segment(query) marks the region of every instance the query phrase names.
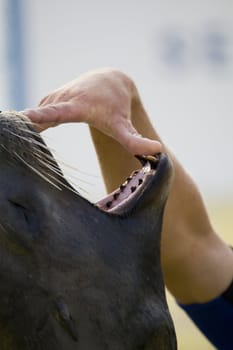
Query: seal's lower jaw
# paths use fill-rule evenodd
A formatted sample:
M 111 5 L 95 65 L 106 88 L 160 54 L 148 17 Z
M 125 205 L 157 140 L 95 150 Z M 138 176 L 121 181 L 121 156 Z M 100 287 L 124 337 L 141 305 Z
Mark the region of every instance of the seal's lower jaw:
M 162 192 L 164 189 L 166 193 L 167 191 L 163 188 L 157 188 L 163 186 L 165 182 L 168 185 L 167 181 L 163 181 L 170 176 L 168 176 L 170 172 L 171 167 L 168 158 L 163 154 L 159 154 L 152 156 L 136 156 L 139 160 L 143 166 L 142 168 L 133 172 L 119 188 L 118 188 L 107 196 L 96 203 L 96 206 L 102 210 L 108 213 L 119 215 L 125 215 L 130 213 L 137 205 L 140 200 L 140 203 L 143 196 L 148 192 L 155 195 Z

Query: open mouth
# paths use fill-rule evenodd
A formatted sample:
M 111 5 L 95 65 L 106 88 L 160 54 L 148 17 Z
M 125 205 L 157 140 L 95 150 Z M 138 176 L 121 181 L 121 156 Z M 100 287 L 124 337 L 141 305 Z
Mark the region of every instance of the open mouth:
M 124 183 L 120 185 L 117 189 L 96 203 L 97 207 L 106 212 L 119 215 L 127 212 L 134 207 L 134 205 L 139 198 L 145 190 L 149 185 L 154 177 L 157 171 L 160 161 L 161 156 L 162 155 L 158 154 L 153 156 L 135 156 L 142 163 L 142 168 L 134 171 L 125 181 Z

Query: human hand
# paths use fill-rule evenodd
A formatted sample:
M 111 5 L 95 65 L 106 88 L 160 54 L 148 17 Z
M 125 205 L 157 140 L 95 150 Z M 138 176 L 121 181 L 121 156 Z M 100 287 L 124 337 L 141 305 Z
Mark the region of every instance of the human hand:
M 132 116 L 132 106 L 136 104 L 142 107 L 141 101 L 136 88 L 132 80 L 126 75 L 119 71 L 111 69 L 102 69 L 84 74 L 44 97 L 39 104 L 39 107 L 34 109 L 26 109 L 23 113 L 29 117 L 38 131 L 42 131 L 50 127 L 69 122 L 85 122 L 94 127 L 103 133 L 113 138 L 132 154 L 153 154 L 161 152 L 161 144 L 157 141 L 142 137 L 134 127 L 131 120 Z

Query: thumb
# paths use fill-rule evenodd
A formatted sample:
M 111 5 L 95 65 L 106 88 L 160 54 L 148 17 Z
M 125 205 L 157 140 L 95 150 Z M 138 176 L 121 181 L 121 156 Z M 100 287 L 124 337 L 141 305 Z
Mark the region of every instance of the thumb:
M 69 114 L 71 113 L 71 109 L 69 104 L 67 103 L 60 103 L 56 104 L 50 104 L 31 109 L 25 109 L 22 113 L 30 118 L 32 122 L 37 123 L 35 124 L 52 123 L 57 124 L 65 122 L 69 119 Z
M 32 109 L 25 109 L 22 113 L 28 117 L 34 123 L 37 130 L 42 131 L 50 127 L 56 126 L 63 123 L 72 122 L 78 122 L 85 121 L 85 112 L 83 107 L 81 104 L 74 109 L 71 103 L 65 102 L 61 102 L 63 103 L 50 104 Z

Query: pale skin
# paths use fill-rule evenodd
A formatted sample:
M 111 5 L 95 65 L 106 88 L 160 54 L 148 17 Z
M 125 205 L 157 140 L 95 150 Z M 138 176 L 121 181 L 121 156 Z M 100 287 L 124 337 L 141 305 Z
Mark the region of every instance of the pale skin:
M 125 74 L 117 70 L 111 69 L 104 69 L 87 73 L 49 94 L 41 100 L 38 108 L 23 111 L 35 124 L 39 131 L 67 122 L 85 122 L 89 124 L 92 137 L 98 156 L 107 191 L 111 193 L 134 169 L 138 168 L 138 163 L 132 155 L 139 154 L 154 154 L 160 152 L 166 152 L 173 162 L 174 176 L 172 187 L 165 210 L 161 246 L 162 267 L 166 286 L 177 300 L 183 303 L 199 303 L 208 301 L 220 295 L 229 285 L 233 278 L 233 255 L 231 250 L 216 233 L 212 226 L 198 188 L 172 153 L 162 141 L 151 123 L 143 105 L 133 80 Z

